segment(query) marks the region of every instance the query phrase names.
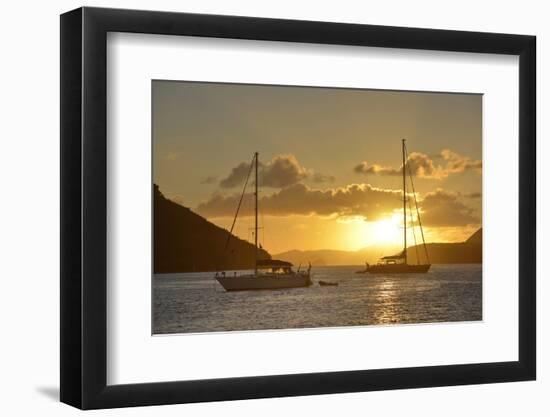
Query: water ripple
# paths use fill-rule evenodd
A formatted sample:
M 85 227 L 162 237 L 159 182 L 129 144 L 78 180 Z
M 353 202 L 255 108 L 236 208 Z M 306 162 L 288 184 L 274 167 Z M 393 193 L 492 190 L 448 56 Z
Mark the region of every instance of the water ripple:
M 244 330 L 327 327 L 386 324 L 473 321 L 482 320 L 482 269 L 480 265 L 433 265 L 428 274 L 388 275 L 355 274 L 360 266 L 342 266 L 313 268 L 313 287 L 264 291 L 226 292 L 214 279 L 212 273 L 172 274 L 155 275 L 153 281 L 153 325 L 155 334 Z M 338 286 L 322 287 L 317 284 L 319 280 L 338 281 Z

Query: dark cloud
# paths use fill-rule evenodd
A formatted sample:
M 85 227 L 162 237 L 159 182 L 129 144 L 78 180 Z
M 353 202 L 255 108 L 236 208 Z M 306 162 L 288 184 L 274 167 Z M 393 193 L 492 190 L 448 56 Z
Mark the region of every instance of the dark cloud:
M 480 223 L 480 218 L 475 214 L 474 210 L 467 206 L 459 200 L 460 195 L 458 193 L 437 189 L 436 191 L 426 194 L 420 203 L 422 211 L 422 224 L 429 227 L 450 227 L 463 226 Z
M 259 163 L 259 185 L 264 187 L 279 188 L 283 188 L 297 183 L 306 178 L 311 176 L 316 182 L 322 182 L 331 177 L 316 174 L 312 171 L 302 167 L 294 155 L 289 154 L 287 155 L 278 155 L 274 157 L 266 163 Z M 243 162 L 232 169 L 231 173 L 225 178 L 220 181 L 221 188 L 232 188 L 243 184 L 250 169 L 250 163 Z
M 364 217 L 366 221 L 374 221 L 402 208 L 402 191 L 377 188 L 369 184 L 351 184 L 344 187 L 323 189 L 315 189 L 301 183 L 297 183 L 260 198 L 260 206 L 263 214 L 274 216 L 305 215 L 315 215 L 327 217 L 333 216 L 342 218 L 354 216 Z M 461 202 L 462 198 L 477 198 L 475 193 L 465 194 L 437 189 L 436 191 L 428 193 L 419 201 L 423 225 L 430 227 L 454 227 L 479 224 L 480 219 L 472 208 Z M 206 217 L 233 217 L 241 194 L 224 195 L 217 193 L 208 200 L 200 204 L 196 209 L 198 213 Z M 248 216 L 253 216 L 253 204 L 244 204 L 241 208 L 241 215 Z M 245 200 L 250 202 L 254 198 L 252 193 L 245 195 Z
M 204 178 L 199 182 L 202 184 L 212 184 L 217 182 L 217 176 L 208 176 Z
M 262 212 L 267 215 L 280 216 L 297 215 L 344 216 L 362 216 L 369 220 L 373 220 L 385 214 L 390 213 L 401 205 L 399 190 L 386 190 L 374 187 L 368 184 L 352 184 L 345 187 L 330 189 L 313 189 L 303 184 L 298 183 L 261 198 L 260 205 Z M 240 195 L 236 194 L 229 196 L 223 196 L 217 193 L 207 201 L 200 204 L 197 208 L 197 212 L 208 217 L 234 216 Z M 252 207 L 244 208 L 243 215 L 252 215 Z M 247 195 L 246 199 L 251 199 L 253 195 Z
M 334 176 L 330 175 L 326 175 L 321 173 L 315 172 L 311 177 L 312 181 L 315 183 L 323 183 L 334 182 L 336 178 Z
M 407 173 L 409 168 L 411 173 L 415 176 L 426 178 L 442 178 L 447 175 L 444 170 L 440 167 L 435 166 L 433 160 L 428 156 L 422 153 L 414 152 L 409 155 L 409 156 L 406 162 L 407 168 Z M 375 164 L 370 166 L 366 161 L 364 161 L 354 167 L 355 173 L 392 176 L 401 176 L 403 171 L 402 166 L 398 168 L 387 167 Z
M 368 164 L 367 161 L 364 161 L 354 167 L 354 172 L 362 174 L 383 175 L 401 175 L 401 169 L 394 169 L 390 167 L 385 167 L 377 164 L 371 165 Z
M 308 170 L 301 166 L 294 155 L 288 154 L 290 155 L 278 155 L 262 167 L 259 174 L 259 186 L 277 188 L 283 188 L 297 183 L 311 174 Z
M 471 170 L 481 173 L 482 163 L 480 160 L 473 160 L 468 157 L 464 157 L 445 148 L 440 154 L 433 156 L 429 156 L 419 152 L 414 152 L 409 155 L 406 164 L 407 168 L 414 176 L 429 179 L 441 179 L 445 178 L 451 174 L 464 172 Z M 395 168 L 383 166 L 376 164 L 369 165 L 367 161 L 364 161 L 354 167 L 354 172 L 369 175 L 377 175 L 398 176 L 402 175 L 403 167 Z M 443 160 L 443 164 L 438 164 L 434 163 L 434 159 Z
M 247 176 L 250 169 L 250 163 L 242 162 L 237 166 L 232 169 L 230 174 L 225 178 L 220 181 L 219 185 L 223 188 L 232 188 L 242 184 Z
M 462 194 L 464 197 L 474 199 L 480 198 L 482 197 L 482 193 L 480 192 L 470 192 L 472 193 L 468 193 Z

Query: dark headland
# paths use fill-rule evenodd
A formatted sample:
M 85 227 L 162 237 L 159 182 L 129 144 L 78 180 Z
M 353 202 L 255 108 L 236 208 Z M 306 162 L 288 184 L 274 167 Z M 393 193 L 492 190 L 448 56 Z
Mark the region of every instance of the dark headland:
M 471 263 L 482 263 L 482 229 L 480 228 L 469 238 L 466 241 L 458 243 L 429 243 L 426 245 L 431 264 L 448 264 Z M 411 263 L 416 262 L 416 248 L 412 247 L 407 250 L 407 255 Z M 420 261 L 423 261 L 423 248 L 419 244 L 418 249 Z
M 154 273 L 168 273 L 241 269 L 248 269 L 253 268 L 255 256 L 255 246 L 232 235 L 226 247 L 227 240 L 230 235 L 228 231 L 215 225 L 187 208 L 164 197 L 156 184 L 154 187 Z M 261 249 L 260 258 L 271 258 L 265 250 Z

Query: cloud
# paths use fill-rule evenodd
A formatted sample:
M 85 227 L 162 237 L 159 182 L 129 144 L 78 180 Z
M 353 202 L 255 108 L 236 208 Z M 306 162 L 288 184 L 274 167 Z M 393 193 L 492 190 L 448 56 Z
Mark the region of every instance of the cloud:
M 436 191 L 426 194 L 420 203 L 422 224 L 429 227 L 450 227 L 463 226 L 480 223 L 480 218 L 475 214 L 474 210 L 467 206 L 459 200 L 460 196 L 458 193 L 448 191 L 438 188 Z
M 401 169 L 396 170 L 390 167 L 387 167 L 376 164 L 372 165 L 368 165 L 367 161 L 364 161 L 354 167 L 354 172 L 362 174 L 385 175 L 401 175 Z
M 407 167 L 414 176 L 425 178 L 440 179 L 446 177 L 448 174 L 441 166 L 436 166 L 431 158 L 423 153 L 413 152 L 408 157 L 406 164 Z M 355 173 L 391 176 L 401 176 L 403 172 L 402 166 L 395 168 L 378 165 L 379 164 L 370 165 L 365 161 L 364 161 L 354 167 Z
M 419 152 L 412 152 L 408 157 L 406 162 L 407 172 L 409 169 L 414 176 L 429 179 L 442 179 L 447 177 L 451 174 L 459 173 L 472 170 L 481 173 L 482 163 L 480 160 L 472 160 L 471 158 L 462 156 L 448 149 L 444 149 L 439 154 L 432 157 Z M 361 174 L 370 175 L 401 176 L 403 172 L 403 165 L 398 168 L 389 167 L 376 164 L 369 165 L 367 161 L 363 161 L 354 167 L 354 172 Z M 444 165 L 434 163 L 434 159 L 443 159 Z
M 322 189 L 315 189 L 301 183 L 297 183 L 260 198 L 259 205 L 262 213 L 269 216 L 313 215 L 343 219 L 360 217 L 367 221 L 374 221 L 389 215 L 402 208 L 402 190 L 396 190 L 377 188 L 369 184 L 351 184 L 343 187 Z M 466 198 L 477 198 L 477 193 L 463 194 L 438 188 L 436 191 L 428 193 L 419 200 L 422 224 L 428 227 L 458 227 L 480 224 L 480 219 L 474 210 L 460 200 Z M 228 195 L 217 193 L 197 206 L 196 211 L 206 217 L 230 217 L 234 216 L 240 197 L 239 193 Z M 240 215 L 247 216 L 253 216 L 253 194 L 248 192 L 245 196 L 245 203 L 241 207 Z
M 259 185 L 267 187 L 280 188 L 286 187 L 297 183 L 311 174 L 311 172 L 301 166 L 294 155 L 289 154 L 287 155 L 278 155 L 274 157 L 266 164 L 262 166 L 259 175 Z
M 225 178 L 220 181 L 219 185 L 223 188 L 231 188 L 242 184 L 247 176 L 250 169 L 250 163 L 243 162 L 231 169 L 231 173 Z
M 438 166 L 435 166 L 433 160 L 425 154 L 417 152 L 412 152 L 408 157 L 406 162 L 408 170 L 415 176 L 425 178 L 441 179 L 448 175 L 445 170 Z
M 481 174 L 482 164 L 482 160 L 472 160 L 471 158 L 462 156 L 448 149 L 443 149 L 440 154 L 443 159 L 447 162 L 446 168 L 449 173 L 458 173 L 466 171 L 473 170 Z
M 303 215 L 336 216 L 340 217 L 351 216 L 362 216 L 368 220 L 373 220 L 391 212 L 395 209 L 400 207 L 401 203 L 400 199 L 401 191 L 397 190 L 387 190 L 374 187 L 368 184 L 351 184 L 344 187 L 329 189 L 313 189 L 301 183 L 297 183 L 260 199 L 261 211 L 266 215 L 278 216 Z M 236 194 L 225 196 L 216 193 L 208 200 L 200 204 L 196 210 L 199 214 L 209 217 L 229 217 L 234 216 L 240 195 Z M 242 215 L 253 215 L 251 205 L 245 205 L 243 209 Z M 252 193 L 245 197 L 251 199 Z
M 466 193 L 462 194 L 464 197 L 474 199 L 480 198 L 482 197 L 482 193 L 480 192 L 472 192 L 470 193 Z
M 208 176 L 202 179 L 201 178 L 200 184 L 212 184 L 216 182 L 217 180 L 217 176 Z
M 321 183 L 334 182 L 336 178 L 334 176 L 330 175 L 326 175 L 321 173 L 315 172 L 311 177 L 312 181 L 315 183 Z
M 284 188 L 298 183 L 307 178 L 311 178 L 313 182 L 318 183 L 329 182 L 334 181 L 334 177 L 315 172 L 300 165 L 296 157 L 291 154 L 282 154 L 274 156 L 268 163 L 259 163 L 259 185 L 263 187 L 278 188 Z M 233 188 L 243 184 L 247 176 L 250 169 L 250 163 L 242 162 L 231 170 L 230 174 L 219 182 L 221 188 Z

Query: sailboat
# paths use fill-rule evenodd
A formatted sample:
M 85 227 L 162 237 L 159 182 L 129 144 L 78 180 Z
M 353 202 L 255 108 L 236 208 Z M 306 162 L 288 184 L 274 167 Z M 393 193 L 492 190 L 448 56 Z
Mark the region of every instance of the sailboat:
M 415 192 L 412 174 L 410 168 L 406 162 L 408 157 L 405 139 L 402 139 L 402 153 L 403 187 L 402 191 L 403 195 L 403 250 L 399 253 L 395 255 L 382 257 L 377 264 L 373 265 L 366 264 L 366 269 L 361 271 L 357 271 L 357 273 L 372 273 L 376 274 L 387 273 L 427 273 L 431 266 L 426 245 Z M 407 243 L 407 203 L 409 203 L 409 211 L 412 213 L 410 205 L 410 198 L 407 198 L 407 184 L 406 179 L 407 169 L 409 174 L 416 211 L 416 216 L 420 230 L 422 239 L 425 257 L 425 263 L 420 263 L 418 249 L 418 245 L 415 244 L 416 256 L 416 264 L 412 264 L 408 263 Z M 416 238 L 414 224 L 412 230 L 415 242 Z
M 240 275 L 235 272 L 231 275 L 227 275 L 225 271 L 215 273 L 215 278 L 222 286 L 227 291 L 262 290 L 307 287 L 312 285 L 311 274 L 311 263 L 306 271 L 294 271 L 292 268 L 292 263 L 281 260 L 271 259 L 259 259 L 258 230 L 258 152 L 255 152 L 244 186 L 243 190 L 226 244 L 226 249 L 232 234 L 233 230 L 253 167 L 255 167 L 255 218 L 254 237 L 255 253 L 254 272 Z

